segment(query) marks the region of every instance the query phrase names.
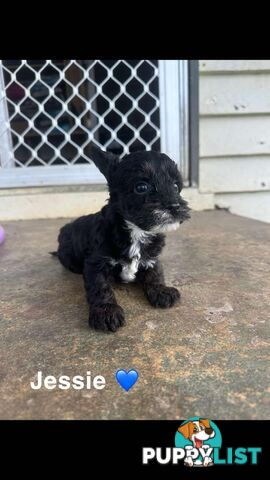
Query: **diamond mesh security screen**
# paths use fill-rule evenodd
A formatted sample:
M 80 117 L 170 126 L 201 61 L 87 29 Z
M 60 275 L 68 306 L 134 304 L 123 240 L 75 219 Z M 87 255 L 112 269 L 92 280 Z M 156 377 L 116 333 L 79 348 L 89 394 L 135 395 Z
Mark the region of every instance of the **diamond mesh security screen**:
M 190 184 L 189 151 L 190 142 L 189 95 L 189 69 L 187 60 L 4 60 L 0 61 L 0 187 L 8 187 L 104 183 L 104 178 L 90 159 L 89 148 L 91 142 L 106 149 L 122 155 L 132 151 L 153 149 L 165 152 L 175 160 L 181 170 L 186 186 Z
M 0 103 L 5 101 L 5 108 L 2 107 L 2 126 L 0 131 L 1 153 L 0 163 L 3 168 L 54 167 L 58 165 L 67 165 L 72 166 L 91 163 L 88 153 L 89 145 L 92 141 L 98 145 L 119 154 L 123 154 L 137 150 L 160 149 L 159 87 L 158 74 L 158 62 L 149 60 L 134 61 L 114 60 L 106 61 L 94 60 L 2 60 L 1 64 L 2 68 L 2 90 L 0 94 Z M 3 115 L 6 116 L 3 128 Z

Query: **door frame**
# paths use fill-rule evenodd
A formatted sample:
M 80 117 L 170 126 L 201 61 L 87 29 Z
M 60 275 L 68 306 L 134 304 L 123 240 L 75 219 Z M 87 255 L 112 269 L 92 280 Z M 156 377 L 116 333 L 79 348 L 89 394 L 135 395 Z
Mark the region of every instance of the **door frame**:
M 167 154 L 176 161 L 182 173 L 185 187 L 198 185 L 198 161 L 199 157 L 198 150 L 198 124 L 199 120 L 198 105 L 198 61 L 178 60 L 159 60 L 159 94 L 161 150 Z M 7 109 L 7 104 L 5 98 L 5 89 L 2 69 L 0 61 L 0 187 L 5 188 L 65 185 L 102 184 L 106 182 L 103 176 L 98 170 L 93 163 L 86 165 L 43 166 L 14 168 L 14 163 L 12 146 Z M 1 169 L 1 157 L 9 160 L 2 163 Z

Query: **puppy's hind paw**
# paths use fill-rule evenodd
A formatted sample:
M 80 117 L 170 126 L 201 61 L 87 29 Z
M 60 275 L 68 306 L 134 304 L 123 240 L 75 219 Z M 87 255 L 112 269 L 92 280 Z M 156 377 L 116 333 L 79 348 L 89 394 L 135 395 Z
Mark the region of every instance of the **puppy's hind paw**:
M 149 287 L 146 293 L 149 301 L 151 305 L 157 308 L 169 308 L 173 306 L 180 298 L 180 293 L 176 288 L 172 287 L 168 287 L 164 285 L 154 285 Z
M 94 328 L 98 330 L 115 332 L 119 327 L 124 325 L 125 321 L 123 309 L 119 305 L 110 303 L 105 303 L 107 304 L 102 304 L 97 306 L 93 306 L 90 311 L 89 318 L 89 326 Z

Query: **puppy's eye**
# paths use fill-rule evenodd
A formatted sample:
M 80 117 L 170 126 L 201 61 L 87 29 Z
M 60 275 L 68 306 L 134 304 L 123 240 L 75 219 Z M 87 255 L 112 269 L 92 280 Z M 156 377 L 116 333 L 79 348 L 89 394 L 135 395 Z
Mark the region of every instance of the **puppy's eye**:
M 174 190 L 177 192 L 179 192 L 179 187 L 177 183 L 174 183 Z
M 150 185 L 146 182 L 139 182 L 135 185 L 134 189 L 135 193 L 139 194 L 143 194 L 147 193 L 150 189 Z

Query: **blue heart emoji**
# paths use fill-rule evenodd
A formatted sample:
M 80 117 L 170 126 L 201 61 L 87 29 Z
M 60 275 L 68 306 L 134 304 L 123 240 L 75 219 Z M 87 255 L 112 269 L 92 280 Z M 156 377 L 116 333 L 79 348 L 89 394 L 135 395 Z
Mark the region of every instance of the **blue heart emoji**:
M 116 379 L 122 388 L 123 388 L 127 391 L 133 387 L 137 381 L 139 376 L 138 372 L 136 370 L 132 369 L 127 372 L 124 370 L 118 370 L 115 375 Z

